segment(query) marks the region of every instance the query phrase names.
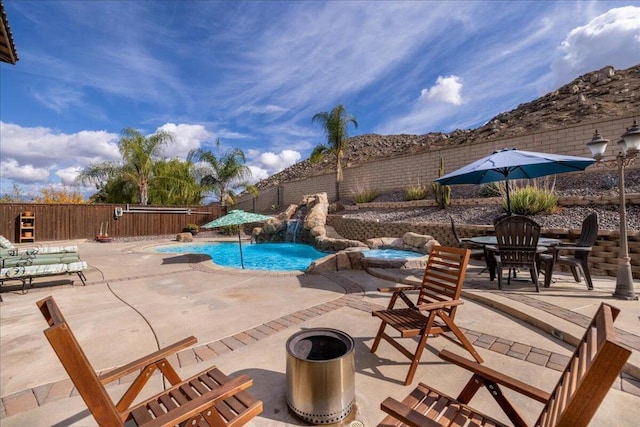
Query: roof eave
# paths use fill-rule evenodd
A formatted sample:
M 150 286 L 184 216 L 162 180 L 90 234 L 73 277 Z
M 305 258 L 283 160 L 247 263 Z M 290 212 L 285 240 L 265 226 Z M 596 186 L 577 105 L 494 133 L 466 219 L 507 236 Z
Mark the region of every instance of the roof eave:
M 1 15 L 0 24 L 0 61 L 12 64 L 16 64 L 19 59 L 16 49 L 4 6 L 0 0 L 0 17 Z

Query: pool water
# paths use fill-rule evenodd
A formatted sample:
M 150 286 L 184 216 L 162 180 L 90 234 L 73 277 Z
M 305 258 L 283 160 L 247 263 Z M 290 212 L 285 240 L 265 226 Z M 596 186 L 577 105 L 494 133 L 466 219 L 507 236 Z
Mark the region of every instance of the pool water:
M 327 255 L 306 244 L 286 243 L 262 243 L 258 244 L 242 244 L 242 251 L 245 269 L 273 271 L 293 271 L 298 270 L 305 271 L 312 262 Z M 156 248 L 156 252 L 171 253 L 192 253 L 209 255 L 215 263 L 221 266 L 241 269 L 241 263 L 239 246 L 237 242 L 212 242 L 208 243 L 188 244 L 175 246 Z
M 371 249 L 364 252 L 364 258 L 389 259 L 406 259 L 419 258 L 424 256 L 424 254 L 419 253 L 411 251 L 400 250 L 394 249 Z

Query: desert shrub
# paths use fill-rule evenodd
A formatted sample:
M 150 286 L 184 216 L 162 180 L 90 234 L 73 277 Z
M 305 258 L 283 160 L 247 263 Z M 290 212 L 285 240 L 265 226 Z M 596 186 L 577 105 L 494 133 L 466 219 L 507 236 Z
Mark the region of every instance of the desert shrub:
M 377 191 L 371 190 L 368 183 L 369 179 L 367 175 L 356 181 L 355 188 L 351 191 L 353 198 L 356 203 L 368 203 L 373 201 L 377 196 Z
M 372 201 L 377 197 L 377 193 L 375 191 L 371 190 L 364 190 L 354 194 L 354 199 L 356 203 L 368 203 Z
M 428 193 L 428 188 L 424 185 L 420 185 L 419 183 L 415 186 L 411 186 L 405 189 L 405 196 L 404 198 L 406 201 L 419 200 L 425 199 Z
M 541 212 L 552 213 L 556 211 L 558 204 L 558 197 L 551 191 L 533 186 L 526 186 L 528 187 L 519 188 L 510 193 L 511 209 L 514 214 L 523 215 L 534 215 Z M 507 208 L 506 199 L 502 205 Z
M 479 191 L 479 195 L 482 197 L 496 197 L 501 196 L 501 191 L 497 183 L 493 182 L 490 183 L 482 184 Z

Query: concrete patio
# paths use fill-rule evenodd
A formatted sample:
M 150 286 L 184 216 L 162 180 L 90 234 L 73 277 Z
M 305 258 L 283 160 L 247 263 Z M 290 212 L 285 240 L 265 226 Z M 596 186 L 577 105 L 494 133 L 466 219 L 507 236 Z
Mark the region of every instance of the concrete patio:
M 356 409 L 341 425 L 357 421 L 369 427 L 377 424 L 384 416 L 378 405 L 389 395 L 401 400 L 413 387 L 401 385 L 410 362 L 385 342 L 374 355 L 369 349 L 380 323 L 369 312 L 386 306 L 389 298 L 375 289 L 420 280 L 420 270 L 341 271 L 317 275 L 290 273 L 264 273 L 221 269 L 204 257 L 152 252 L 153 245 L 176 243 L 168 240 L 122 243 L 64 242 L 79 245 L 81 258 L 89 263 L 87 287 L 75 279 L 75 285 L 59 285 L 60 280 L 39 280 L 25 296 L 4 286 L 0 308 L 0 424 L 4 426 L 89 426 L 96 425 L 41 331 L 47 327 L 34 302 L 53 294 L 97 372 L 106 371 L 190 335 L 196 336 L 199 344 L 178 354 L 176 361 L 183 378 L 216 364 L 226 375 L 247 374 L 255 380 L 250 392 L 264 402 L 264 412 L 249 424 L 255 426 L 306 425 L 289 411 L 286 404 L 285 341 L 302 328 L 327 327 L 343 330 L 354 338 L 356 345 Z M 602 300 L 623 310 L 615 324 L 620 340 L 634 350 L 627 367 L 613 386 L 591 424 L 595 426 L 634 426 L 640 417 L 640 302 L 612 299 L 615 278 L 595 277 L 593 292 L 567 275 L 554 275 L 558 281 L 538 294 L 530 282 L 516 281 L 500 292 L 478 263 L 468 269 L 463 304 L 455 318 L 485 360 L 485 364 L 547 391 L 552 389 L 573 350 L 571 343 L 582 336 L 583 330 Z M 443 347 L 470 358 L 462 348 L 444 338 L 430 339 L 413 384 L 422 381 L 449 394 L 457 394 L 470 375 L 436 357 Z M 506 421 L 486 391 L 481 391 L 471 405 Z M 542 405 L 516 395 L 512 400 L 533 424 Z M 123 392 L 129 384 L 125 378 L 121 384 L 106 387 L 113 397 Z M 153 379 L 148 394 L 161 389 L 159 377 Z

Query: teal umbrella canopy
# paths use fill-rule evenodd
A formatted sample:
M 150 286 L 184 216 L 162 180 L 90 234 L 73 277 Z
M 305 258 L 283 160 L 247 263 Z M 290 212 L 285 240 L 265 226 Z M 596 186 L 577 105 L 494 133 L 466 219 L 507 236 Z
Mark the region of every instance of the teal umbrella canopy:
M 213 228 L 246 224 L 246 223 L 263 222 L 273 218 L 270 216 L 252 213 L 241 210 L 231 210 L 228 214 L 221 217 L 202 226 L 202 228 Z M 240 254 L 241 267 L 244 269 L 240 228 L 238 228 L 238 239 Z
M 525 179 L 531 179 L 544 176 L 579 171 L 583 170 L 596 161 L 592 158 L 580 157 L 519 150 L 515 148 L 495 150 L 494 153 L 436 179 L 435 181 L 443 185 L 466 184 L 480 184 L 506 180 L 507 212 L 511 214 L 508 180 Z
M 238 225 L 255 222 L 262 222 L 273 218 L 270 216 L 252 213 L 241 210 L 232 210 L 227 214 L 202 226 L 202 228 L 213 228 Z

